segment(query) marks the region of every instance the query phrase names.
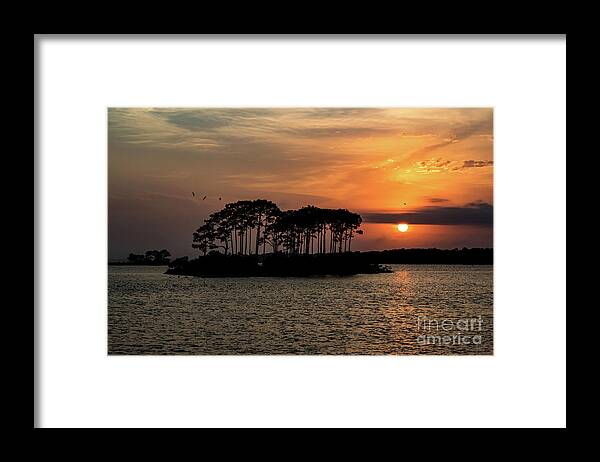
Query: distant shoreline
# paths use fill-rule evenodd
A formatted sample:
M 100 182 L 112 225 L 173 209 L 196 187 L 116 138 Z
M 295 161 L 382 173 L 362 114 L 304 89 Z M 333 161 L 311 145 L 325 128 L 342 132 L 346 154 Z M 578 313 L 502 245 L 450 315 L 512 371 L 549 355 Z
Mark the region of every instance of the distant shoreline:
M 419 248 L 410 249 L 406 248 L 399 249 L 390 249 L 378 251 L 360 251 L 343 253 L 337 255 L 351 255 L 353 259 L 360 259 L 362 263 L 377 264 L 409 264 L 422 265 L 433 264 L 456 265 L 493 265 L 493 248 L 471 248 L 453 249 Z M 108 266 L 169 266 L 183 259 L 190 261 L 196 261 L 186 256 L 179 259 L 172 260 L 170 263 L 163 263 L 159 264 L 151 263 L 138 263 L 122 261 L 109 261 Z M 266 258 L 270 258 L 274 255 L 271 253 L 257 256 L 260 263 Z M 252 258 L 256 259 L 255 254 Z
M 109 261 L 108 264 L 110 266 L 168 266 L 168 263 L 161 263 L 157 264 L 153 263 L 128 262 L 124 261 Z

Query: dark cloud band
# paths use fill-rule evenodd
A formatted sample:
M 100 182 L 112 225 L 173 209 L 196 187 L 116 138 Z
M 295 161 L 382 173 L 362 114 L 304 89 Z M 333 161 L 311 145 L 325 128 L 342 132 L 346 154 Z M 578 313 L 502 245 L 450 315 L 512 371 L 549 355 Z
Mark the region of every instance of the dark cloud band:
M 444 225 L 466 225 L 493 226 L 493 205 L 483 202 L 474 202 L 461 207 L 426 206 L 413 212 L 397 213 L 362 213 L 363 221 L 373 223 L 392 223 L 407 222 L 413 224 Z

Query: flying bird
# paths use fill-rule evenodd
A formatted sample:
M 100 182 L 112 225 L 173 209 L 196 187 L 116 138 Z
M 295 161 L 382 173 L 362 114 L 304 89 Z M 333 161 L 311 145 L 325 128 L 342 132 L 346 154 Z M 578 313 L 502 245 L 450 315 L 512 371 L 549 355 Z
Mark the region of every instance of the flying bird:
M 221 197 L 221 196 L 219 196 L 219 200 L 223 199 Z
M 207 196 L 205 195 L 202 200 L 204 201 L 205 200 Z
M 192 190 L 192 196 L 195 197 L 195 194 Z

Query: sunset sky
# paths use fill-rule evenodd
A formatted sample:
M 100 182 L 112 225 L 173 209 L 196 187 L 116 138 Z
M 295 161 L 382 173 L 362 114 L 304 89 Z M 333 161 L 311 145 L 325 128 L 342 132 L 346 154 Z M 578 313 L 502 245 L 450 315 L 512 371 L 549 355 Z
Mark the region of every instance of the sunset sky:
M 174 257 L 198 254 L 191 246 L 192 233 L 208 215 L 232 201 L 262 198 L 272 200 L 283 209 L 312 205 L 333 208 L 346 208 L 362 215 L 364 234 L 352 242 L 353 250 L 375 250 L 406 247 L 492 247 L 493 185 L 493 112 L 491 108 L 429 109 L 320 108 L 272 109 L 180 109 L 112 108 L 108 110 L 109 259 L 124 259 L 130 252 L 139 253 L 149 249 L 169 249 Z M 398 231 L 398 223 L 408 223 L 407 232 Z

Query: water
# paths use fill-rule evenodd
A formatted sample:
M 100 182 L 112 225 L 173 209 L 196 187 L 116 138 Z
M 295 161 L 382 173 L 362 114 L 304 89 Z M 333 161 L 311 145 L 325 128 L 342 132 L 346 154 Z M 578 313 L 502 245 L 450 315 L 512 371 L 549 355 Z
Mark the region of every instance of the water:
M 108 266 L 108 354 L 211 354 L 323 354 L 336 355 L 431 354 L 435 355 L 464 354 L 470 355 L 493 354 L 493 275 L 492 266 L 390 265 L 396 272 L 389 274 L 360 275 L 345 277 L 280 278 L 199 278 L 163 274 L 167 267 Z

